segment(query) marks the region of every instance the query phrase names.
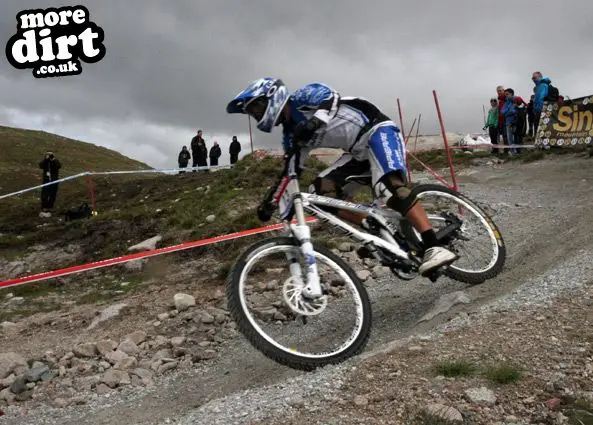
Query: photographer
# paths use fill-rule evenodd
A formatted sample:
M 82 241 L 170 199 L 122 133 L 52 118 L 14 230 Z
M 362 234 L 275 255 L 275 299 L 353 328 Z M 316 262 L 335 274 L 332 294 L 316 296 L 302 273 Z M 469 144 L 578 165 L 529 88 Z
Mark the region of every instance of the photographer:
M 61 166 L 60 160 L 56 159 L 53 153 L 48 151 L 43 160 L 39 163 L 39 167 L 43 170 L 42 182 L 45 184 L 59 179 L 59 170 Z M 56 199 L 58 188 L 58 183 L 42 187 L 41 198 L 42 212 L 49 212 L 53 207 Z

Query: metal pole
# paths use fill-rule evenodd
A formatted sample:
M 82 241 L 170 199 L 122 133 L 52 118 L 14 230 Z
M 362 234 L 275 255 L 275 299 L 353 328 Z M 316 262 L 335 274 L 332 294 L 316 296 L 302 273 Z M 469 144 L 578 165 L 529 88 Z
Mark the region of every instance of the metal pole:
M 410 134 L 408 134 L 408 136 L 405 140 L 405 145 L 407 146 L 408 143 L 410 138 L 411 133 L 413 132 L 416 124 L 417 119 L 415 118 L 413 122 L 410 130 Z
M 453 189 L 457 191 L 458 187 L 455 174 L 451 152 L 449 148 L 448 141 L 446 135 L 445 129 L 439 104 L 436 92 L 437 91 L 433 90 L 433 95 L 435 102 L 436 107 L 441 129 L 443 139 L 448 158 L 450 171 L 453 184 Z
M 251 151 L 252 155 L 254 151 L 253 148 L 253 144 L 252 133 L 251 128 L 250 117 L 251 116 L 247 115 L 248 119 L 249 127 L 250 143 L 251 147 Z
M 408 137 L 405 141 L 405 148 L 404 146 L 406 153 L 406 164 L 408 176 L 408 179 L 411 184 L 412 181 L 412 175 L 410 166 L 409 155 L 407 148 L 407 145 L 409 141 L 409 134 Z M 411 132 L 413 132 L 416 122 L 416 118 L 415 118 L 411 127 Z
M 486 112 L 484 104 L 483 106 L 482 104 L 483 108 L 484 124 L 485 127 L 486 125 L 486 121 L 487 123 L 486 116 Z
M 419 114 L 418 122 L 418 126 L 417 126 L 415 139 L 414 148 L 413 152 L 416 152 L 417 148 L 417 142 L 419 134 L 419 131 L 421 119 L 421 114 Z
M 400 104 L 400 100 L 398 97 L 397 100 L 398 110 L 400 122 L 400 128 L 402 133 L 402 137 L 404 138 L 405 141 L 405 134 L 403 122 L 403 118 L 402 109 Z

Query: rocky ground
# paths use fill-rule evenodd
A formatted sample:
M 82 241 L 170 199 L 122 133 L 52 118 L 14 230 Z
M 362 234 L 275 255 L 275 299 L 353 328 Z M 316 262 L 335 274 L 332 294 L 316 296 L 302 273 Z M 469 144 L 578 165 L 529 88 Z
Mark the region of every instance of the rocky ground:
M 531 424 L 593 423 L 593 279 L 586 286 L 554 300 L 543 308 L 524 310 L 509 309 L 473 326 L 426 335 L 401 343 L 399 347 L 377 355 L 352 367 L 338 390 L 327 396 L 307 398 L 293 401 L 289 413 L 253 423 L 260 424 L 400 424 L 404 423 Z
M 501 228 L 509 250 L 507 267 L 500 277 L 473 288 L 443 278 L 435 285 L 420 279 L 397 285 L 382 269 L 355 259 L 350 252 L 341 252 L 366 280 L 374 311 L 374 332 L 365 356 L 308 375 L 277 366 L 248 346 L 230 321 L 220 282 L 204 273 L 208 268 L 208 258 L 188 258 L 183 269 L 172 269 L 166 260 L 149 259 L 161 272 L 140 283 L 127 281 L 123 268 L 68 278 L 89 285 L 109 284 L 111 297 L 82 305 L 76 295 L 66 291 L 32 300 L 3 292 L 2 311 L 52 302 L 60 307 L 0 325 L 0 423 L 42 424 L 97 423 L 193 423 L 405 423 L 431 404 L 444 405 L 456 417 L 470 423 L 559 423 L 574 410 L 587 411 L 591 389 L 591 345 L 590 320 L 591 287 L 586 285 L 592 275 L 590 201 L 593 197 L 593 163 L 584 157 L 574 156 L 528 164 L 486 164 L 463 171 L 461 190 L 484 205 Z M 491 373 L 499 365 L 520 371 L 520 377 L 504 385 L 492 383 Z M 468 376 L 447 376 L 456 367 L 472 369 Z M 441 373 L 434 371 L 440 361 L 463 362 L 442 366 Z M 559 299 L 568 291 L 574 291 L 572 297 Z M 195 279 L 196 271 L 202 271 L 202 279 Z M 383 346 L 394 340 L 401 341 L 393 346 Z

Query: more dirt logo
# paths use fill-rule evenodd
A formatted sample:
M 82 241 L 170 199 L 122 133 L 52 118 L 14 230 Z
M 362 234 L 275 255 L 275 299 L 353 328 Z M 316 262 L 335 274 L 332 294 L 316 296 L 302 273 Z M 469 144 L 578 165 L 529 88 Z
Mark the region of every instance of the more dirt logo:
M 103 44 L 104 36 L 103 30 L 90 20 L 89 10 L 83 6 L 69 6 L 57 8 L 23 10 L 17 14 L 17 33 L 10 38 L 6 46 L 6 55 L 9 62 L 17 69 L 32 69 L 33 77 L 42 78 L 75 75 L 82 73 L 81 60 L 88 63 L 95 63 L 103 59 L 107 51 Z

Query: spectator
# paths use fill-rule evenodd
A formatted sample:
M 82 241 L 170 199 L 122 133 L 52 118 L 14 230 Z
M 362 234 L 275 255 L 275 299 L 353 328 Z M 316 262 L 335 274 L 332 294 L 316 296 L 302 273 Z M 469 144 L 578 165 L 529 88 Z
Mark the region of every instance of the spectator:
M 221 149 L 217 142 L 215 141 L 209 153 L 210 162 L 210 166 L 218 166 L 218 161 L 221 155 Z
M 504 86 L 498 86 L 496 89 L 497 93 L 498 103 L 499 114 L 498 123 L 499 127 L 498 128 L 499 135 L 502 135 L 503 140 L 504 144 L 508 144 L 507 136 L 505 127 L 504 122 L 504 114 L 502 113 L 502 109 L 504 106 L 506 99 L 505 91 Z
M 514 145 L 515 124 L 516 122 L 517 109 L 514 102 L 514 90 L 508 87 L 505 91 L 506 100 L 503 107 L 502 112 L 504 116 L 505 130 L 507 135 L 506 144 L 510 146 Z M 511 147 L 509 151 L 509 155 L 513 155 L 517 153 L 516 149 Z
M 550 78 L 546 77 L 543 77 L 541 72 L 537 71 L 532 74 L 532 80 L 535 84 L 535 95 L 533 111 L 534 111 L 534 131 L 536 134 L 538 127 L 541 113 L 543 109 L 544 103 L 548 95 L 549 85 L 551 82 Z
M 534 111 L 534 102 L 535 96 L 534 94 L 530 96 L 530 101 L 527 106 L 526 111 L 527 109 L 528 127 L 528 135 L 531 137 L 535 137 L 536 135 L 534 131 L 534 118 L 535 120 Z M 535 92 L 535 86 L 533 91 Z
M 48 151 L 43 160 L 39 163 L 39 167 L 43 170 L 42 180 L 43 184 L 58 180 L 59 178 L 59 171 L 61 167 L 60 161 L 54 156 L 53 152 Z M 51 185 L 42 187 L 41 197 L 42 213 L 47 213 L 43 216 L 52 216 L 49 212 L 53 207 L 57 196 L 58 186 L 58 182 Z
M 499 133 L 498 128 L 499 115 L 498 102 L 497 98 L 492 98 L 490 101 L 491 108 L 489 110 L 488 114 L 487 121 L 483 129 L 488 128 L 491 142 L 493 145 L 497 145 L 499 142 L 498 137 Z M 503 149 L 493 148 L 491 154 L 498 154 L 503 153 Z
M 193 161 L 192 167 L 200 166 L 207 166 L 207 159 L 208 153 L 206 145 L 204 140 L 202 137 L 202 130 L 198 130 L 197 135 L 192 138 L 190 147 L 191 146 Z
M 524 101 L 520 96 L 515 96 L 513 100 L 514 104 L 516 108 L 516 116 L 514 136 L 514 143 L 517 145 L 523 145 L 523 138 L 526 132 L 527 110 L 527 105 Z M 515 152 L 519 152 L 518 148 Z
M 241 150 L 241 146 L 239 142 L 238 141 L 236 136 L 233 136 L 233 138 L 229 148 L 230 158 L 230 165 L 235 164 L 238 160 L 238 156 Z
M 191 156 L 187 148 L 187 146 L 183 146 L 181 151 L 179 153 L 178 158 L 178 162 L 179 168 L 186 168 L 191 157 Z M 180 171 L 179 174 L 184 173 L 186 172 L 184 171 Z

